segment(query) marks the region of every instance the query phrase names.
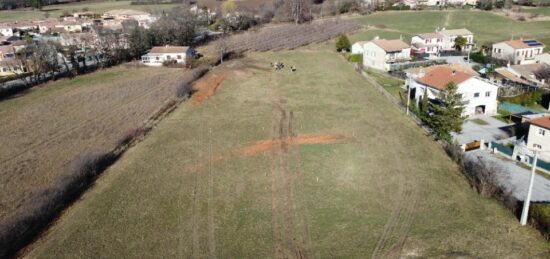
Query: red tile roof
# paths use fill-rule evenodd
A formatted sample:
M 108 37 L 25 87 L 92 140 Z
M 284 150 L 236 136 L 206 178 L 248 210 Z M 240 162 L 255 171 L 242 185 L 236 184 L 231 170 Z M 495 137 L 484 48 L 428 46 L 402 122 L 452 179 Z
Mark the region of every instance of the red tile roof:
M 548 116 L 544 117 L 542 117 L 533 119 L 529 121 L 532 124 L 549 129 L 550 129 L 550 117 Z
M 441 90 L 444 90 L 451 81 L 457 85 L 471 78 L 472 75 L 459 71 L 457 71 L 449 67 L 441 66 L 443 67 L 437 67 L 431 70 L 424 75 L 424 77 L 418 79 L 417 81 L 422 84 Z

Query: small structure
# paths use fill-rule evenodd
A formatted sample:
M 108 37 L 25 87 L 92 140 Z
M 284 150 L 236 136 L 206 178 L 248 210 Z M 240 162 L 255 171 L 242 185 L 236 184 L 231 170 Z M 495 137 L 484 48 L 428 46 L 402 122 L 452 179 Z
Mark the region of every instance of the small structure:
M 492 76 L 494 80 L 498 80 L 504 85 L 519 86 L 540 87 L 548 83 L 542 78 L 538 78 L 535 73 L 536 72 L 541 69 L 550 69 L 550 65 L 543 63 L 532 63 L 534 64 L 514 65 L 509 65 L 506 67 L 497 68 Z
M 456 29 L 452 29 L 448 30 L 443 28 L 437 32 L 443 37 L 442 50 L 447 51 L 451 51 L 456 49 L 455 44 L 455 39 L 459 37 L 465 38 L 467 42 L 462 51 L 470 52 L 475 45 L 474 40 L 474 36 L 472 32 L 465 28 Z
M 527 148 L 533 150 L 546 151 L 550 150 L 550 116 L 545 116 L 543 117 L 536 118 L 529 121 L 529 130 L 527 140 Z M 540 152 L 539 157 L 543 160 L 550 161 L 550 152 Z
M 448 84 L 452 82 L 457 85 L 459 94 L 461 94 L 463 103 L 465 107 L 463 114 L 464 116 L 487 115 L 495 115 L 497 111 L 497 96 L 498 86 L 495 85 L 477 76 L 467 73 L 455 70 L 446 66 L 440 66 L 429 70 L 423 76 L 416 79 L 409 79 L 408 82 L 412 95 L 419 104 L 423 98 L 425 91 L 430 101 L 440 102 L 439 95 L 441 91 L 445 90 Z
M 154 47 L 145 55 L 141 56 L 141 63 L 148 66 L 161 66 L 164 64 L 169 64 L 169 63 L 186 65 L 189 59 L 195 57 L 196 52 L 193 48 L 186 46 L 171 46 L 167 45 L 162 47 Z
M 410 53 L 411 49 L 409 45 L 399 39 L 391 40 L 379 39 L 377 36 L 375 39 L 364 44 L 363 63 L 364 66 L 373 68 L 385 71 L 391 71 L 391 64 L 410 61 Z
M 526 64 L 535 63 L 535 56 L 542 54 L 545 47 L 545 45 L 539 41 L 534 39 L 527 39 L 525 40 L 520 38 L 519 40 L 512 40 L 493 44 L 492 53 L 492 57 L 497 59 L 506 60 L 515 65 L 518 64 Z
M 353 54 L 363 54 L 364 52 L 364 45 L 369 41 L 359 41 L 357 42 L 356 42 L 352 45 L 351 52 Z
M 13 59 L 9 60 L 4 60 L 0 61 L 0 77 L 12 76 L 19 75 L 26 73 L 27 71 L 26 67 L 23 65 L 21 61 Z

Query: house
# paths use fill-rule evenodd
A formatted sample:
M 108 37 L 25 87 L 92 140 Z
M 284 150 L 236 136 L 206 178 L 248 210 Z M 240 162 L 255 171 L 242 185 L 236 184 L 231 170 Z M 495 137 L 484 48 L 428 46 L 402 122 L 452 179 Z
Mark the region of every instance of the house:
M 546 151 L 550 151 L 550 117 L 546 116 L 533 119 L 529 121 L 529 129 L 527 139 L 527 148 L 531 150 Z M 546 161 L 550 161 L 550 152 L 541 152 L 538 154 L 540 159 Z
M 15 58 L 15 54 L 16 52 L 14 47 L 10 45 L 4 45 L 0 46 L 0 61 L 5 60 L 13 59 Z
M 83 30 L 82 26 L 79 22 L 73 21 L 64 21 L 54 26 L 57 28 L 63 28 L 63 31 L 68 32 L 76 33 L 84 31 Z
M 27 72 L 27 70 L 21 61 L 13 59 L 11 60 L 4 60 L 0 61 L 0 77 L 19 75 Z
M 436 32 L 432 33 L 426 33 L 414 35 L 411 39 L 411 54 L 417 54 L 438 55 L 440 50 L 443 48 L 443 35 Z
M 415 80 L 422 77 L 428 72 L 436 68 L 443 67 L 449 68 L 455 71 L 456 71 L 468 74 L 474 76 L 479 76 L 479 73 L 475 71 L 472 67 L 465 65 L 455 63 L 453 64 L 445 64 L 437 65 L 426 67 L 414 67 L 404 70 L 405 73 L 407 78 L 406 82 L 407 86 L 409 82 L 409 79 Z
M 443 28 L 437 32 L 442 35 L 443 39 L 441 47 L 441 50 L 447 51 L 456 50 L 455 43 L 455 38 L 462 37 L 466 39 L 467 43 L 462 50 L 467 52 L 471 51 L 474 46 L 475 46 L 473 33 L 468 30 L 464 28 L 456 29 L 451 29 L 447 30 L 446 28 Z
M 544 63 L 550 65 L 550 53 L 542 53 L 544 54 L 540 54 L 536 56 L 535 57 L 535 61 L 538 63 Z
M 367 43 L 369 41 L 360 41 L 356 42 L 352 45 L 351 52 L 353 54 L 363 54 L 364 50 L 363 45 Z
M 493 44 L 492 51 L 492 57 L 497 59 L 506 60 L 513 64 L 524 64 L 535 63 L 535 56 L 543 53 L 543 49 L 546 48 L 544 44 L 537 40 L 531 39 L 524 40 L 523 38 L 518 40 L 512 40 Z
M 194 57 L 196 53 L 194 49 L 190 47 L 184 46 L 170 46 L 168 45 L 163 47 L 153 47 L 147 54 L 142 56 L 141 59 L 142 64 L 149 66 L 161 66 L 166 63 L 186 64 L 188 59 Z
M 506 67 L 497 68 L 491 79 L 499 81 L 503 84 L 508 85 L 515 85 L 535 87 L 540 87 L 548 83 L 544 80 L 546 79 L 538 78 L 535 73 L 541 69 L 550 69 L 550 65 L 543 63 L 532 63 L 534 64 L 514 65 L 509 65 Z
M 420 103 L 426 90 L 428 98 L 432 101 L 437 101 L 440 92 L 446 89 L 447 85 L 452 82 L 457 85 L 459 94 L 461 95 L 465 108 L 463 112 L 463 116 L 488 115 L 495 115 L 497 111 L 497 95 L 498 87 L 490 82 L 484 80 L 477 76 L 467 73 L 455 70 L 450 67 L 445 66 L 441 66 L 432 69 L 427 72 L 421 77 L 409 81 L 409 85 L 412 95 L 418 103 Z
M 0 34 L 2 34 L 4 36 L 13 36 L 14 32 L 13 28 L 10 26 L 0 26 Z
M 392 70 L 391 64 L 398 63 L 408 61 L 411 59 L 410 54 L 411 49 L 409 45 L 399 39 L 394 40 L 390 40 L 380 39 L 377 36 L 374 40 L 370 41 L 363 45 L 364 49 L 363 58 L 363 66 L 369 67 L 385 71 L 389 71 Z

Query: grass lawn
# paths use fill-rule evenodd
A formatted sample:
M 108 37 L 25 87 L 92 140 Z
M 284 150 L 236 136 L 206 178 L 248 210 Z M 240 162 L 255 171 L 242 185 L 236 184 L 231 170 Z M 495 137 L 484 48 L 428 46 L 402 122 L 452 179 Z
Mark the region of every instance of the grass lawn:
M 508 40 L 513 36 L 516 38 L 522 37 L 539 39 L 550 47 L 550 21 L 544 21 L 522 22 L 502 16 L 487 12 L 476 10 L 451 10 L 447 11 L 396 11 L 378 12 L 372 15 L 355 18 L 362 23 L 370 26 L 383 25 L 387 28 L 383 30 L 393 33 L 386 36 L 392 36 L 403 35 L 405 39 L 417 33 L 432 32 L 439 28 L 445 27 L 449 29 L 460 28 L 465 27 L 474 33 L 474 38 L 477 42 L 478 46 L 485 43 L 491 43 Z M 355 38 L 355 40 L 370 40 L 373 38 Z M 377 36 L 371 33 L 364 36 Z
M 8 21 L 38 19 L 43 19 L 47 16 L 51 18 L 57 18 L 61 16 L 65 10 L 70 13 L 83 10 L 83 8 L 87 8 L 91 12 L 101 14 L 106 11 L 116 9 L 127 9 L 147 11 L 152 13 L 156 13 L 164 10 L 168 10 L 180 5 L 181 4 L 169 4 L 135 5 L 131 5 L 129 1 L 87 1 L 85 2 L 80 2 L 58 5 L 50 5 L 45 7 L 41 10 L 33 10 L 29 8 L 13 10 L 6 10 L 0 11 L 0 21 Z
M 471 121 L 476 124 L 481 125 L 489 125 L 489 123 L 481 119 L 477 118 L 473 119 Z
M 318 258 L 411 257 L 450 257 L 454 256 L 527 258 L 546 255 L 550 245 L 532 228 L 519 226 L 517 219 L 494 200 L 482 198 L 472 189 L 441 147 L 428 137 L 408 118 L 370 85 L 333 51 L 331 43 L 322 47 L 312 46 L 291 51 L 253 53 L 242 59 L 226 62 L 212 73 L 227 76 L 214 95 L 200 105 L 184 104 L 167 118 L 142 142 L 132 149 L 100 178 L 95 186 L 57 222 L 47 234 L 30 248 L 26 255 L 31 258 L 101 257 L 111 258 L 155 257 L 200 258 L 208 257 L 231 258 L 314 257 Z M 274 59 L 299 68 L 294 74 L 287 69 L 276 72 L 268 66 Z
M 550 16 L 550 7 L 528 7 L 522 6 L 521 9 L 522 12 L 533 13 L 542 15 L 546 16 Z
M 365 69 L 366 72 L 383 87 L 391 94 L 395 96 L 398 100 L 401 100 L 401 96 L 400 93 L 405 95 L 406 97 L 406 94 L 403 88 L 404 82 L 404 81 L 381 72 L 375 71 L 371 69 Z

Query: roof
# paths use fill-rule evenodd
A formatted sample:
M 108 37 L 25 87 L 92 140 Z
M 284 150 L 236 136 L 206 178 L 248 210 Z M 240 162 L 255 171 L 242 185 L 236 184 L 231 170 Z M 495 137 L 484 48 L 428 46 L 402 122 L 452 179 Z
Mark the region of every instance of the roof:
M 529 120 L 529 123 L 533 124 L 537 126 L 545 128 L 550 129 L 550 117 L 548 116 L 544 117 L 536 118 L 535 119 Z
M 392 40 L 378 39 L 380 40 L 376 40 L 370 41 L 386 51 L 387 52 L 391 52 L 400 51 L 403 49 L 410 48 L 410 46 L 401 40 Z
M 441 34 L 449 36 L 455 36 L 468 35 L 472 35 L 473 33 L 467 29 L 463 28 L 459 28 L 461 29 L 452 29 L 450 30 L 444 29 L 438 32 Z
M 518 77 L 513 73 L 507 70 L 509 69 L 506 68 L 499 68 L 495 69 L 495 71 L 496 73 L 509 80 L 517 83 L 529 85 L 530 83 L 525 80 Z
M 153 47 L 148 53 L 152 54 L 171 53 L 185 53 L 190 48 L 187 46 L 160 46 L 156 47 Z
M 534 39 L 528 40 L 520 39 L 518 40 L 513 40 L 502 42 L 500 43 L 504 43 L 510 46 L 515 49 L 538 48 L 541 47 L 545 47 L 545 45 L 537 40 L 532 40 Z
M 3 53 L 15 53 L 15 50 L 13 46 L 7 45 L 4 45 L 0 46 L 0 52 Z
M 457 85 L 473 77 L 474 76 L 463 72 L 457 71 L 449 67 L 437 67 L 427 72 L 423 77 L 421 77 L 416 81 L 420 83 L 440 90 L 444 90 L 451 81 Z
M 418 36 L 424 39 L 443 38 L 442 37 L 442 35 L 438 33 L 434 32 L 435 33 L 426 33 L 418 34 Z
M 426 67 L 416 67 L 410 68 L 405 70 L 406 73 L 415 74 L 425 73 L 439 67 L 445 67 L 474 76 L 478 76 L 480 74 L 477 72 L 469 66 L 455 63 L 453 64 L 445 64 L 437 65 Z
M 6 59 L 8 60 L 4 60 L 0 61 L 0 66 L 3 67 L 8 67 L 21 66 L 22 64 L 22 62 L 20 60 L 16 59 Z
M 550 65 L 543 63 L 532 63 L 534 64 L 514 65 L 513 65 L 509 67 L 515 72 L 526 78 L 528 78 L 534 75 L 534 73 L 540 69 L 545 68 L 550 68 Z

